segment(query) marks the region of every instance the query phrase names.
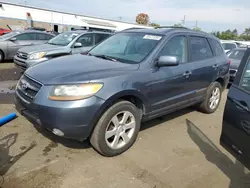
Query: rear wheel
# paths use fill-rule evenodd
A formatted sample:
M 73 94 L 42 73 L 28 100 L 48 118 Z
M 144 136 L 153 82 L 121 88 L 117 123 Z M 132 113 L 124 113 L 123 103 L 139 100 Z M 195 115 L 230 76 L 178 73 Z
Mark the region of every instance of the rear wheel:
M 200 106 L 201 111 L 209 114 L 215 112 L 219 105 L 221 100 L 222 88 L 221 84 L 217 82 L 214 82 L 210 87 L 208 90 L 207 95 L 205 99 Z
M 4 58 L 4 55 L 2 51 L 0 49 L 0 63 L 3 62 Z
M 92 145 L 100 154 L 110 157 L 118 155 L 124 152 L 132 146 L 136 139 L 138 133 L 140 129 L 140 113 L 137 107 L 133 104 L 127 101 L 120 101 L 115 104 L 108 109 L 102 116 L 98 122 L 91 136 L 90 141 Z

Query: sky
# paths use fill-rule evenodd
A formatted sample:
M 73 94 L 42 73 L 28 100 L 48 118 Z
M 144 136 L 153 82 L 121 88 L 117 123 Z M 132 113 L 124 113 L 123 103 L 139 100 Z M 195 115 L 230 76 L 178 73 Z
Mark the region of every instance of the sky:
M 246 27 L 250 27 L 250 5 L 249 0 L 175 0 L 69 0 L 14 0 L 0 0 L 2 2 L 8 2 L 21 4 L 25 4 L 41 8 L 47 8 L 60 11 L 63 11 L 90 16 L 119 20 L 130 22 L 135 22 L 135 18 L 138 13 L 146 13 L 150 16 L 150 21 L 163 25 L 171 25 L 175 23 L 179 23 L 183 20 L 185 14 L 185 27 L 194 27 L 197 19 L 198 27 L 207 32 L 215 31 L 219 31 L 236 28 L 239 32 L 243 32 Z

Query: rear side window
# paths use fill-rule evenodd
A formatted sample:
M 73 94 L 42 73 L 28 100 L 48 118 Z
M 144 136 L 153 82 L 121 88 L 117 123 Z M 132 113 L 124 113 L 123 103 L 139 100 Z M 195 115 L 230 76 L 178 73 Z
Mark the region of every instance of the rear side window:
M 96 36 L 95 40 L 95 44 L 97 44 L 101 42 L 107 38 L 108 37 L 110 36 L 106 34 L 96 34 L 95 38 Z
M 21 34 L 17 36 L 16 35 L 16 39 L 20 41 L 25 40 L 36 40 L 36 36 L 35 33 L 24 33 L 26 34 Z
M 53 37 L 50 35 L 44 34 L 40 33 L 42 34 L 37 34 L 37 40 L 49 40 Z
M 204 60 L 212 57 L 212 51 L 208 42 L 206 38 L 200 37 L 190 37 L 190 55 L 191 61 L 195 61 Z
M 209 39 L 210 44 L 211 44 L 213 49 L 216 56 L 219 56 L 223 54 L 224 52 L 224 51 L 221 45 L 218 41 L 213 39 Z

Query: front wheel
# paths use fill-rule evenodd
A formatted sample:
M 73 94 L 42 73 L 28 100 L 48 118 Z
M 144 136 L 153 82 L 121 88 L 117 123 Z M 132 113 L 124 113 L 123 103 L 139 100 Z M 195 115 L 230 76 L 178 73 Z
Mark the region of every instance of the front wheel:
M 101 154 L 105 156 L 110 157 L 118 155 L 124 152 L 130 148 L 136 140 L 138 133 L 140 129 L 141 118 L 140 117 L 140 113 L 137 107 L 133 104 L 128 101 L 121 101 L 116 103 L 108 109 L 106 111 L 102 116 L 98 122 L 90 138 L 90 141 L 93 147 Z
M 220 83 L 216 82 L 214 82 L 209 88 L 206 95 L 205 99 L 200 106 L 201 111 L 208 114 L 212 113 L 216 111 L 220 103 L 221 99 L 222 91 L 222 87 Z

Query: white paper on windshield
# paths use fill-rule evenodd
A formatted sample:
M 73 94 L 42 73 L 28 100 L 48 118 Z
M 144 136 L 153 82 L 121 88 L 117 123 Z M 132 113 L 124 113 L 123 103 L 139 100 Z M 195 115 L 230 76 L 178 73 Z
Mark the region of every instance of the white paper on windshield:
M 159 40 L 163 37 L 160 36 L 152 35 L 146 35 L 142 38 L 144 39 L 155 40 Z

